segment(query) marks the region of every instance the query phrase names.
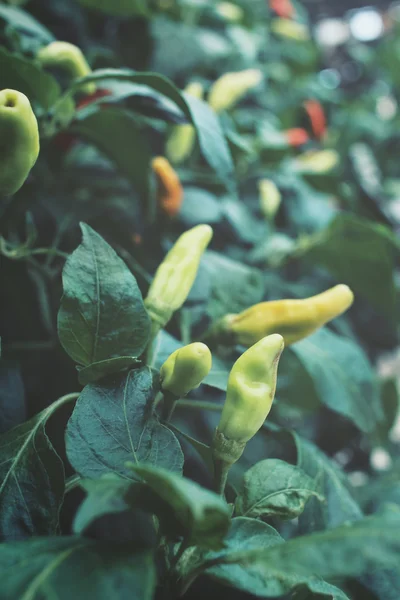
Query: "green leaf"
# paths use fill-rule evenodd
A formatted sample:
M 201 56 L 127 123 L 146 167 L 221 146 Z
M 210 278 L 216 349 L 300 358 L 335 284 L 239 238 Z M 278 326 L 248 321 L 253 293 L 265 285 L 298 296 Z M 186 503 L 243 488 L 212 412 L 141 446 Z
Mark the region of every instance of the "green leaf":
M 126 370 L 133 367 L 140 362 L 135 357 L 123 356 L 93 363 L 86 367 L 79 369 L 79 382 L 83 385 L 93 382 L 110 374 Z
M 229 190 L 235 192 L 234 168 L 232 158 L 218 118 L 206 103 L 183 93 L 167 78 L 157 73 L 145 72 L 138 73 L 128 69 L 104 69 L 95 71 L 91 74 L 73 83 L 67 94 L 71 94 L 78 89 L 84 83 L 92 81 L 96 82 L 111 79 L 123 80 L 145 85 L 159 92 L 174 102 L 182 111 L 186 117 L 196 128 L 200 148 L 204 157 L 208 163 L 215 171 Z
M 28 421 L 4 434 L 0 438 L 0 540 L 21 540 L 33 535 L 48 535 L 57 533 L 59 513 L 64 493 L 64 467 L 45 431 L 47 420 L 64 401 L 65 396 Z
M 100 235 L 87 225 L 82 224 L 83 241 L 68 259 L 63 272 L 63 280 L 64 292 L 58 317 L 58 331 L 60 342 L 70 357 L 79 364 L 87 367 L 92 364 L 92 369 L 82 374 L 84 382 L 108 374 L 113 369 L 126 368 L 126 357 L 133 359 L 139 356 L 145 348 L 150 333 L 150 322 L 135 278 L 122 260 Z M 116 358 L 125 360 L 111 362 Z
M 26 11 L 15 6 L 9 6 L 2 4 L 0 6 L 0 19 L 4 20 L 7 24 L 20 33 L 27 34 L 31 38 L 36 38 L 44 44 L 48 44 L 55 39 L 52 33 L 34 18 Z
M 335 527 L 345 522 L 362 519 L 362 511 L 351 494 L 344 474 L 334 462 L 330 459 L 315 445 L 294 433 L 292 434 L 297 450 L 297 466 L 303 470 L 308 476 L 315 480 L 317 478 L 320 485 L 318 490 L 326 499 L 325 503 L 318 502 L 315 498 L 311 498 L 299 519 L 300 529 L 305 532 Z
M 186 543 L 204 548 L 217 549 L 221 548 L 223 540 L 229 528 L 230 520 L 230 511 L 228 505 L 221 497 L 190 480 L 165 470 L 143 465 L 131 465 L 133 472 L 137 474 L 150 486 L 152 490 L 170 509 L 172 515 L 168 519 L 169 523 L 175 521 L 178 533 L 183 536 Z
M 148 551 L 133 552 L 131 547 L 120 545 L 111 545 L 75 536 L 67 537 L 38 538 L 29 540 L 23 543 L 0 544 L 0 571 L 8 576 L 2 578 L 1 600 L 63 600 L 87 600 L 92 597 L 98 600 L 120 599 L 125 600 L 152 600 L 155 588 L 156 576 L 152 553 Z
M 183 455 L 178 441 L 173 432 L 159 422 L 156 416 L 152 414 L 152 404 L 155 394 L 151 372 L 148 366 L 106 379 L 100 384 L 91 384 L 85 387 L 78 400 L 66 429 L 66 447 L 68 459 L 77 472 L 85 477 L 96 478 L 105 473 L 112 472 L 131 478 L 132 471 L 125 468 L 126 461 L 143 462 L 181 472 L 183 464 Z
M 107 473 L 98 479 L 92 480 L 82 480 L 79 485 L 84 488 L 87 494 L 86 498 L 79 507 L 74 520 L 73 527 L 73 531 L 78 534 L 83 534 L 88 527 L 95 521 L 100 518 L 107 515 L 122 513 L 126 513 L 126 511 L 137 509 L 140 501 L 140 497 L 141 493 L 146 486 L 138 482 L 131 481 L 111 473 Z
M 327 329 L 323 328 L 311 336 L 295 344 L 285 352 L 296 356 L 302 366 L 302 370 L 298 372 L 297 378 L 289 382 L 294 388 L 292 395 L 298 390 L 299 404 L 302 400 L 301 390 L 304 384 L 310 391 L 309 377 L 312 381 L 316 401 L 325 404 L 330 409 L 348 418 L 360 429 L 365 432 L 372 432 L 383 417 L 378 387 L 375 378 L 373 369 L 362 349 L 352 341 L 337 335 Z M 306 397 L 307 405 L 312 401 L 311 397 Z
M 396 294 L 393 276 L 395 264 L 395 258 L 398 253 L 397 243 L 388 228 L 372 223 L 349 214 L 341 214 L 322 232 L 315 239 L 308 249 L 305 249 L 303 256 L 309 261 L 324 267 L 342 283 L 349 285 L 354 291 L 356 295 L 364 296 L 374 308 L 391 320 L 397 323 Z
M 0 82 L 1 88 L 11 88 L 19 91 L 25 94 L 31 102 L 35 101 L 45 109 L 49 109 L 56 101 L 60 95 L 61 91 L 57 81 L 50 75 L 44 71 L 33 61 L 15 54 L 9 52 L 3 48 L 0 48 Z
M 144 16 L 148 16 L 150 15 L 146 0 L 78 0 L 80 4 L 88 8 L 100 11 L 108 15 L 123 17 L 131 17 L 137 15 Z
M 103 108 L 99 107 L 96 111 L 87 113 L 85 117 L 75 122 L 68 131 L 83 137 L 97 147 L 114 162 L 120 171 L 132 184 L 138 192 L 143 205 L 146 205 L 149 194 L 149 174 L 151 154 L 146 138 L 142 134 L 137 122 L 129 112 L 120 108 Z
M 236 500 L 235 510 L 237 514 L 247 517 L 260 518 L 271 516 L 287 519 L 293 519 L 302 513 L 309 498 L 314 495 L 318 500 L 323 501 L 323 497 L 316 491 L 316 482 L 299 468 L 278 459 L 267 459 L 257 463 L 245 473 L 243 487 Z
M 273 571 L 284 570 L 288 576 L 296 574 L 306 576 L 313 574 L 326 578 L 345 577 L 354 577 L 381 567 L 397 567 L 400 548 L 400 512 L 394 511 L 380 516 L 368 517 L 353 523 L 349 523 L 336 528 L 290 539 L 288 542 L 264 549 L 263 547 L 245 552 L 240 551 L 225 558 L 224 562 L 232 562 L 250 566 L 256 565 L 258 572 L 266 577 Z
M 313 575 L 296 577 L 292 575 L 283 567 L 269 569 L 263 563 L 262 568 L 255 562 L 249 561 L 245 564 L 220 564 L 207 569 L 206 573 L 219 581 L 259 597 L 274 598 L 291 592 L 294 594 L 305 587 L 312 592 L 320 593 L 336 600 L 346 600 L 347 596 L 339 589 L 326 583 Z M 205 561 L 212 561 L 220 558 L 222 563 L 230 563 L 231 558 L 236 554 L 249 552 L 266 553 L 286 546 L 284 540 L 274 528 L 260 521 L 243 517 L 239 517 L 232 520 L 231 528 L 226 541 L 226 549 L 219 553 L 209 553 L 204 556 Z

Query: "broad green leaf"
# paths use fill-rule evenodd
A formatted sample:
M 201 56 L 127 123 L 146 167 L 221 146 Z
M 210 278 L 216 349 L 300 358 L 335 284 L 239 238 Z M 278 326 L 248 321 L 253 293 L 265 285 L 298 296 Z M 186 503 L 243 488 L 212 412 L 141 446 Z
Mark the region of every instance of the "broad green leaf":
M 92 598 L 99 600 L 152 600 L 156 583 L 156 574 L 152 553 L 148 551 L 134 552 L 132 548 L 122 545 L 112 545 L 76 536 L 67 537 L 34 538 L 23 543 L 0 544 L 0 571 L 3 575 L 1 587 L 1 600 L 71 600 L 88 600 Z
M 327 229 L 322 231 L 305 251 L 303 255 L 308 261 L 324 267 L 342 283 L 349 285 L 355 293 L 366 298 L 372 306 L 393 321 L 397 323 L 396 300 L 396 294 L 393 276 L 395 263 L 395 258 L 398 253 L 398 249 L 389 229 L 383 226 L 372 223 L 349 214 L 341 214 L 331 223 Z
M 309 389 L 308 378 L 312 380 L 316 401 L 325 404 L 330 409 L 348 418 L 360 429 L 365 432 L 373 432 L 383 417 L 379 391 L 372 366 L 361 348 L 352 341 L 323 328 L 311 336 L 291 346 L 286 352 L 295 355 L 303 367 L 302 371 L 297 371 L 297 378 L 289 382 L 294 389 L 292 396 L 298 388 L 299 397 L 298 402 L 302 402 L 301 390 L 304 378 Z M 311 402 L 312 398 L 306 397 L 307 405 Z
M 58 317 L 58 332 L 60 341 L 66 351 L 75 362 L 82 366 L 92 366 L 90 375 L 93 380 L 110 373 L 110 370 L 128 366 L 126 361 L 129 356 L 133 360 L 141 354 L 148 340 L 150 328 L 150 322 L 135 278 L 123 261 L 102 237 L 87 225 L 82 224 L 83 241 L 67 260 L 63 273 L 63 282 L 64 292 Z M 89 380 L 87 369 L 83 375 L 85 381 Z M 121 359 L 123 364 L 119 360 L 115 364 L 110 359 Z M 96 364 L 103 361 L 103 365 Z
M 186 117 L 196 128 L 200 148 L 205 159 L 225 184 L 229 190 L 235 192 L 234 173 L 234 168 L 231 155 L 220 124 L 218 118 L 206 103 L 183 93 L 167 78 L 157 73 L 145 72 L 138 73 L 128 69 L 105 69 L 95 71 L 90 75 L 75 82 L 67 93 L 71 94 L 78 89 L 84 83 L 91 81 L 97 82 L 109 79 L 117 79 L 146 85 L 162 94 L 174 102 L 182 111 Z
M 35 101 L 45 109 L 49 109 L 56 101 L 60 95 L 61 91 L 57 81 L 50 75 L 44 71 L 33 61 L 15 54 L 9 52 L 3 48 L 0 48 L 0 84 L 1 88 L 10 88 L 15 89 L 25 94 L 31 102 Z
M 273 598 L 292 592 L 293 594 L 305 588 L 311 592 L 320 593 L 324 598 L 325 594 L 330 600 L 346 600 L 347 596 L 339 589 L 326 583 L 312 574 L 308 576 L 293 576 L 283 567 L 269 569 L 263 563 L 262 568 L 255 562 L 249 561 L 245 564 L 220 564 L 207 569 L 206 573 L 219 581 L 252 594 L 258 597 Z M 221 563 L 228 562 L 236 553 L 269 552 L 286 546 L 284 539 L 270 526 L 260 521 L 243 517 L 239 517 L 232 520 L 231 528 L 226 541 L 226 549 L 219 553 L 209 553 L 203 557 L 206 561 L 221 558 Z
M 0 436 L 0 540 L 20 540 L 35 535 L 48 535 L 57 533 L 59 513 L 64 493 L 64 467 L 45 431 L 46 422 L 64 401 L 65 396 L 31 419 Z
M 151 155 L 146 139 L 142 134 L 137 122 L 129 112 L 120 108 L 99 108 L 94 112 L 90 112 L 83 118 L 75 122 L 68 130 L 72 133 L 81 136 L 92 143 L 115 163 L 120 172 L 129 180 L 138 192 L 144 206 L 147 202 L 149 194 L 149 174 Z
M 4 20 L 7 24 L 20 33 L 27 34 L 31 38 L 36 38 L 45 45 L 55 40 L 52 33 L 34 18 L 26 11 L 15 6 L 9 6 L 2 4 L 0 6 L 0 19 Z
M 345 476 L 336 464 L 319 449 L 315 445 L 294 433 L 292 433 L 297 450 L 297 466 L 303 470 L 309 477 L 315 480 L 318 478 L 319 486 L 318 491 L 326 498 L 324 503 L 319 502 L 312 497 L 299 518 L 300 529 L 305 532 L 335 527 L 345 522 L 362 519 L 362 511 L 351 494 Z
M 266 459 L 255 464 L 244 476 L 243 488 L 236 499 L 235 511 L 237 515 L 255 518 L 262 518 L 270 516 L 274 516 L 285 519 L 293 519 L 302 513 L 307 502 L 312 495 L 322 502 L 323 498 L 316 490 L 317 483 L 299 468 L 278 459 Z
M 353 577 L 381 568 L 397 567 L 400 548 L 400 512 L 392 511 L 379 516 L 368 517 L 352 523 L 348 523 L 336 528 L 290 539 L 288 542 L 268 548 L 260 548 L 247 551 L 239 551 L 235 554 L 225 557 L 224 562 L 231 562 L 251 566 L 256 565 L 259 573 L 267 577 L 270 572 L 276 570 L 283 570 L 289 575 L 317 575 L 324 578 Z
M 152 404 L 155 394 L 151 372 L 148 366 L 103 380 L 102 384 L 91 384 L 85 387 L 78 400 L 66 429 L 66 447 L 68 459 L 77 472 L 85 477 L 96 478 L 107 472 L 112 472 L 131 477 L 132 471 L 125 467 L 126 461 L 143 462 L 181 472 L 183 464 L 183 455 L 177 438 L 168 428 L 160 424 L 156 416 L 152 414 Z
M 108 15 L 111 15 L 123 17 L 131 17 L 136 15 L 145 16 L 149 16 L 148 0 L 78 0 L 80 4 L 88 8 L 101 11 Z
M 183 536 L 186 542 L 191 545 L 196 545 L 203 548 L 218 549 L 222 547 L 223 540 L 229 528 L 230 520 L 230 511 L 228 505 L 221 497 L 190 480 L 165 470 L 143 465 L 131 465 L 133 472 L 138 475 L 150 486 L 152 490 L 170 509 L 172 515 L 168 519 L 170 525 L 173 519 L 177 528 L 176 532 Z

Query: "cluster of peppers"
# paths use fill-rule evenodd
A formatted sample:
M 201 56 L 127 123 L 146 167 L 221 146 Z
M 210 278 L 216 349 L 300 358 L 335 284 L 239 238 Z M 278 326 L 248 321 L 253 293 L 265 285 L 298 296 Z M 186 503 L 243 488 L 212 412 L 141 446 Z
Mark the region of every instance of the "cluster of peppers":
M 262 426 L 271 409 L 276 387 L 278 362 L 285 345 L 290 345 L 306 337 L 348 309 L 353 301 L 353 293 L 347 285 L 337 285 L 311 298 L 261 302 L 238 314 L 226 315 L 211 326 L 204 338 L 214 344 L 241 345 L 248 348 L 235 362 L 229 375 L 226 398 L 214 437 L 212 447 L 219 490 L 223 491 L 228 470 L 241 456 L 246 444 Z M 201 258 L 212 237 L 212 229 L 207 225 L 199 225 L 182 234 L 158 268 L 145 300 L 145 304 L 153 324 L 153 336 L 168 323 L 174 312 L 183 305 L 196 277 Z M 195 342 L 179 349 L 170 355 L 160 369 L 161 388 L 164 393 L 164 418 L 169 419 L 178 399 L 199 386 L 212 368 L 212 356 L 209 347 L 204 342 Z
M 262 302 L 251 307 L 239 314 L 228 314 L 212 325 L 203 338 L 210 344 L 240 345 L 248 348 L 234 364 L 229 376 L 226 398 L 212 446 L 220 490 L 224 488 L 227 473 L 231 465 L 239 459 L 247 442 L 258 432 L 270 411 L 275 392 L 279 358 L 284 347 L 303 339 L 349 308 L 353 301 L 353 293 L 346 285 L 338 285 L 320 294 L 303 300 L 296 299 Z M 180 236 L 157 270 L 145 301 L 153 325 L 152 338 L 168 323 L 172 316 L 184 303 L 196 277 L 201 258 L 213 235 L 212 227 L 200 225 L 187 231 Z M 2 165 L 0 172 L 0 195 L 13 195 L 23 184 L 39 155 L 39 135 L 37 122 L 28 98 L 20 92 L 7 89 L 0 91 L 0 140 L 0 154 Z M 180 348 L 170 355 L 160 370 L 161 387 L 164 393 L 164 418 L 169 419 L 178 399 L 200 385 L 211 369 L 212 361 L 211 351 L 204 342 L 196 342 Z M 238 73 L 227 73 L 214 83 L 207 100 L 215 111 L 225 110 L 259 82 L 261 74 L 254 69 Z M 81 51 L 70 43 L 54 42 L 39 51 L 37 58 L 44 67 L 59 66 L 74 78 L 88 75 L 90 69 Z M 167 158 L 157 156 L 151 165 L 158 181 L 158 198 L 160 206 L 171 217 L 178 213 L 182 202 L 183 192 L 179 178 Z M 192 125 L 178 125 L 172 132 L 167 145 L 167 153 L 172 162 L 179 164 L 191 151 L 195 135 Z M 262 180 L 260 184 L 260 203 L 266 217 L 272 218 L 280 202 L 280 192 L 270 180 Z M 192 82 L 185 92 L 199 98 L 203 97 L 203 88 L 198 84 Z M 321 135 L 324 125 L 324 114 L 319 114 L 316 120 Z M 94 83 L 87 83 L 85 92 L 92 95 L 95 91 Z M 307 110 L 315 114 L 319 107 L 308 105 Z

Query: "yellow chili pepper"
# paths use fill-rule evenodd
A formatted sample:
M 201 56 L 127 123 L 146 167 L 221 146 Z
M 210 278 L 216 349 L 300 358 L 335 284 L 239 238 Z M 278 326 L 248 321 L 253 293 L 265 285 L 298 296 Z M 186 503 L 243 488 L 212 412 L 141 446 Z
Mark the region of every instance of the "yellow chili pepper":
M 167 391 L 178 397 L 184 396 L 192 390 L 198 387 L 210 371 L 212 364 L 212 357 L 209 349 L 204 343 L 196 342 L 178 349 L 169 356 L 160 369 L 160 378 L 162 390 Z
M 15 90 L 5 89 L 0 91 L 0 194 L 11 195 L 15 193 L 21 188 L 37 159 L 40 147 L 38 125 L 29 100 L 24 94 Z
M 80 78 L 89 75 L 92 71 L 85 57 L 80 49 L 73 44 L 67 42 L 55 41 L 40 49 L 36 56 L 40 63 L 45 67 L 58 67 L 65 70 L 73 79 Z M 81 90 L 89 94 L 95 93 L 96 88 L 96 84 L 93 82 L 82 85 Z
M 217 112 L 230 109 L 250 90 L 255 87 L 261 82 L 263 75 L 261 71 L 257 69 L 249 69 L 244 71 L 227 73 L 223 75 L 215 81 L 210 90 L 208 101 L 209 105 Z
M 214 328 L 216 336 L 234 343 L 250 346 L 265 336 L 274 333 L 280 333 L 284 338 L 286 346 L 290 345 L 310 335 L 329 321 L 343 313 L 352 305 L 354 298 L 353 292 L 348 286 L 341 284 L 315 296 L 304 299 L 292 299 L 264 302 L 255 305 L 239 314 L 226 315 Z
M 178 214 L 182 204 L 183 194 L 183 190 L 178 176 L 166 158 L 160 156 L 154 158 L 152 161 L 152 168 L 157 178 L 157 195 L 158 205 L 164 213 L 171 217 L 175 216 Z
M 168 253 L 156 272 L 145 301 L 145 305 L 153 322 L 162 327 L 169 321 L 175 311 L 179 309 L 185 301 L 196 277 L 201 258 L 213 235 L 213 229 L 207 225 L 199 225 L 182 234 Z
M 189 157 L 193 149 L 196 136 L 196 131 L 193 125 L 189 124 L 183 124 L 174 126 L 166 144 L 166 155 L 171 162 L 175 164 L 179 164 Z M 185 88 L 184 92 L 189 95 L 200 100 L 203 98 L 204 90 L 203 86 L 198 82 L 192 82 Z
M 284 347 L 284 339 L 278 334 L 273 334 L 262 339 L 242 354 L 233 366 L 228 379 L 227 393 L 219 424 L 215 432 L 212 447 L 214 462 L 216 467 L 219 490 L 224 487 L 227 472 L 230 466 L 240 458 L 247 442 L 256 434 L 263 424 L 271 409 L 275 393 L 277 377 L 277 371 L 279 359 Z
M 300 42 L 307 41 L 310 39 L 310 34 L 308 29 L 306 25 L 295 21 L 291 19 L 283 18 L 276 18 L 271 21 L 270 29 L 273 33 L 278 36 L 284 38 L 289 39 Z
M 227 21 L 229 22 L 236 23 L 241 22 L 244 16 L 244 12 L 242 8 L 230 2 L 219 2 L 215 8 L 216 13 Z
M 273 181 L 269 179 L 261 179 L 258 183 L 260 202 L 260 206 L 261 210 L 265 217 L 269 220 L 273 220 L 279 208 L 281 201 L 281 195 L 279 189 Z

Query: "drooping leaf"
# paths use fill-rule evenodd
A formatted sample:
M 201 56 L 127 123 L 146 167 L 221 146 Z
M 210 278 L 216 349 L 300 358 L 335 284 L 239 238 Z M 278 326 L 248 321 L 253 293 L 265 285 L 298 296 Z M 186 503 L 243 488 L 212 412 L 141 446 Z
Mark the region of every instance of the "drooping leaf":
M 294 354 L 303 367 L 302 371 L 298 372 L 298 378 L 293 379 L 290 383 L 299 394 L 299 403 L 302 402 L 301 390 L 303 378 L 312 380 L 316 401 L 324 404 L 334 411 L 347 417 L 360 429 L 365 432 L 372 432 L 377 426 L 383 415 L 378 388 L 373 369 L 362 349 L 352 341 L 337 335 L 327 329 L 323 328 L 311 336 L 295 344 L 285 352 Z M 311 398 L 306 398 L 307 403 L 311 402 Z
M 161 424 L 152 412 L 152 404 L 155 394 L 150 368 L 144 367 L 138 370 L 134 370 L 103 380 L 102 384 L 90 384 L 85 387 L 77 402 L 66 429 L 66 447 L 68 459 L 77 472 L 85 477 L 96 478 L 107 472 L 113 472 L 131 478 L 133 472 L 125 467 L 126 461 L 142 462 L 180 472 L 183 465 L 183 456 L 178 440 L 171 430 Z
M 26 11 L 16 6 L 11 6 L 0 4 L 0 19 L 4 20 L 9 25 L 18 32 L 25 34 L 32 38 L 36 38 L 43 44 L 48 44 L 54 40 L 53 34 Z
M 45 428 L 48 419 L 59 406 L 58 401 L 28 421 L 0 436 L 0 540 L 20 540 L 35 535 L 48 535 L 57 533 L 59 513 L 64 493 L 64 469 L 63 464 L 46 433 Z
M 132 184 L 139 194 L 142 204 L 146 205 L 149 194 L 149 174 L 151 155 L 146 139 L 142 134 L 138 124 L 129 112 L 120 108 L 99 109 L 94 112 L 90 112 L 84 117 L 75 122 L 70 128 L 71 133 L 81 136 L 92 143 L 114 162 L 120 171 Z
M 283 544 L 278 544 L 266 549 L 262 548 L 246 551 L 240 551 L 225 558 L 224 562 L 232 562 L 251 566 L 256 565 L 258 573 L 267 575 L 273 570 L 285 570 L 288 576 L 297 574 L 301 576 L 318 575 L 325 578 L 344 577 L 348 576 L 354 577 L 378 568 L 396 567 L 398 563 L 398 557 L 400 549 L 400 511 L 389 511 L 383 515 L 368 517 L 352 523 L 348 523 L 336 528 L 293 538 Z
M 292 519 L 300 515 L 310 497 L 315 496 L 321 503 L 324 499 L 316 490 L 317 483 L 299 468 L 278 459 L 267 459 L 257 463 L 244 475 L 243 488 L 236 499 L 235 509 L 237 515 L 255 518 L 274 516 L 286 519 Z
M 159 92 L 174 102 L 182 111 L 186 117 L 196 128 L 200 148 L 206 160 L 225 184 L 229 190 L 235 191 L 235 187 L 233 174 L 234 170 L 232 158 L 220 124 L 218 118 L 207 104 L 182 92 L 167 78 L 157 73 L 145 72 L 138 73 L 128 69 L 103 69 L 94 71 L 91 75 L 76 81 L 71 87 L 68 93 L 71 94 L 85 82 L 94 81 L 98 82 L 109 79 L 116 79 L 145 85 Z
M 330 599 L 341 600 L 346 600 L 347 596 L 342 591 L 311 574 L 307 576 L 294 576 L 281 565 L 277 568 L 271 566 L 271 570 L 263 563 L 262 568 L 254 561 L 241 564 L 220 564 L 207 569 L 206 573 L 219 581 L 252 594 L 258 597 L 274 598 L 290 592 L 295 593 L 305 588 L 311 592 L 320 593 Z M 260 521 L 244 517 L 239 517 L 232 520 L 231 528 L 226 541 L 227 546 L 221 553 L 208 553 L 203 560 L 212 560 L 221 557 L 221 563 L 230 562 L 231 557 L 238 553 L 254 552 L 267 553 L 275 548 L 279 549 L 286 545 L 283 539 L 274 528 Z
M 1 88 L 9 88 L 17 90 L 25 94 L 31 102 L 35 101 L 45 109 L 49 109 L 56 101 L 60 95 L 61 91 L 57 81 L 50 75 L 44 71 L 33 61 L 15 54 L 9 52 L 3 48 L 0 48 L 0 82 Z
M 202 487 L 193 481 L 166 470 L 143 465 L 131 465 L 133 472 L 137 474 L 150 486 L 152 490 L 170 509 L 170 513 L 167 517 L 169 527 L 173 521 L 175 525 L 174 531 L 183 537 L 188 544 L 211 549 L 219 549 L 229 528 L 230 520 L 230 511 L 225 501 L 218 495 Z M 164 515 L 160 514 L 161 520 Z
M 58 332 L 61 343 L 68 354 L 80 365 L 86 367 L 92 366 L 90 375 L 85 371 L 85 381 L 97 379 L 109 373 L 115 363 L 110 360 L 124 358 L 122 366 L 118 360 L 115 364 L 115 369 L 128 366 L 126 359 L 132 357 L 132 364 L 143 350 L 147 342 L 150 329 L 150 322 L 135 278 L 125 264 L 99 234 L 86 225 L 82 224 L 83 241 L 68 259 L 63 272 L 63 280 L 64 292 L 58 317 Z M 94 365 L 103 361 L 103 365 Z
M 143 483 L 126 479 L 112 473 L 108 473 L 98 479 L 93 480 L 85 479 L 80 481 L 80 485 L 88 494 L 79 507 L 73 522 L 73 531 L 78 534 L 82 534 L 106 541 L 119 543 L 128 542 L 135 548 L 145 548 L 154 547 L 158 541 L 153 516 L 153 504 L 150 489 Z
M 155 589 L 156 579 L 153 557 L 150 551 L 134 551 L 131 546 L 107 544 L 75 536 L 69 537 L 45 537 L 28 540 L 23 543 L 0 544 L 0 572 L 5 575 L 2 582 L 1 595 L 2 600 L 30 599 L 51 600 L 70 600 L 71 596 L 76 600 L 86 600 L 91 597 L 100 600 L 109 600 L 113 598 L 120 600 L 151 600 Z

